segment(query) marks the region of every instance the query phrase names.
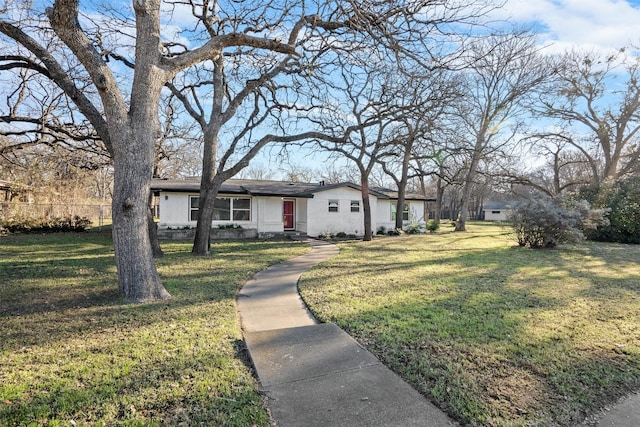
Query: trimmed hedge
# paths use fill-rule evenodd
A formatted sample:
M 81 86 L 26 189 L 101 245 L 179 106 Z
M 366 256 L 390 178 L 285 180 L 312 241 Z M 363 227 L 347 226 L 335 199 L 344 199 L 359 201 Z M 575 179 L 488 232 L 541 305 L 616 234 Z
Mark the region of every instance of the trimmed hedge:
M 83 232 L 93 223 L 89 218 L 77 216 L 38 218 L 16 218 L 4 220 L 0 220 L 0 230 L 10 233 L 44 233 L 67 232 Z

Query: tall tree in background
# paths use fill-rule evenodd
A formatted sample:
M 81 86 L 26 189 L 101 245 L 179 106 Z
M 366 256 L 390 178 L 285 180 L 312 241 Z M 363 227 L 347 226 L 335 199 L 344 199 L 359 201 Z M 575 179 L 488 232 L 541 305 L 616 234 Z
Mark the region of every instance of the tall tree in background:
M 340 67 L 338 74 L 330 80 L 325 80 L 320 83 L 330 88 L 325 99 L 325 106 L 317 116 L 317 123 L 329 132 L 341 134 L 343 138 L 339 142 L 318 140 L 316 143 L 320 149 L 337 154 L 347 160 L 349 164 L 357 168 L 363 206 L 364 228 L 363 240 L 368 241 L 373 237 L 369 182 L 372 171 L 391 144 L 393 127 L 397 124 L 396 120 L 402 113 L 403 107 L 387 101 L 391 98 L 389 80 L 390 74 L 385 71 L 380 56 L 375 57 L 373 51 L 368 51 L 367 59 L 361 58 L 339 58 Z
M 591 164 L 577 149 L 571 149 L 572 145 L 562 134 L 542 134 L 528 137 L 523 140 L 524 147 L 521 153 L 531 153 L 529 157 L 525 157 L 519 162 L 513 161 L 499 174 L 512 186 L 524 186 L 542 193 L 550 197 L 554 197 L 570 191 L 574 191 L 580 186 L 592 183 L 593 178 Z M 544 158 L 546 163 L 533 169 L 523 163 L 533 158 Z
M 434 140 L 442 135 L 446 117 L 453 105 L 454 101 L 459 95 L 453 82 L 449 77 L 449 73 L 444 70 L 436 70 L 430 76 L 418 78 L 414 76 L 400 75 L 394 79 L 394 92 L 390 93 L 385 101 L 400 106 L 403 111 L 397 115 L 397 123 L 392 132 L 391 140 L 384 153 L 378 160 L 386 174 L 391 177 L 398 191 L 398 198 L 395 212 L 402 212 L 404 207 L 407 188 L 412 172 L 420 171 L 416 176 L 424 173 L 423 167 L 425 159 L 432 158 L 435 154 L 434 144 L 439 144 Z M 403 229 L 403 220 L 402 215 L 396 215 L 395 229 Z
M 548 134 L 549 138 L 556 139 L 560 138 L 570 147 L 581 154 L 590 166 L 594 184 L 610 179 L 618 179 L 640 170 L 640 77 L 640 57 L 633 56 L 630 51 L 623 49 L 614 54 L 606 55 L 590 52 L 570 52 L 558 58 L 556 78 L 551 82 L 544 94 L 541 114 L 558 120 L 558 128 L 563 131 Z
M 466 93 L 460 104 L 457 122 L 466 132 L 468 139 L 463 144 L 467 153 L 466 170 L 463 187 L 460 212 L 455 227 L 455 231 L 465 231 L 472 191 L 481 162 L 490 155 L 496 153 L 511 142 L 521 126 L 517 119 L 525 112 L 524 102 L 534 88 L 542 83 L 547 76 L 548 70 L 545 64 L 538 55 L 535 41 L 529 33 L 522 32 L 517 33 L 485 37 L 471 45 L 469 68 L 463 72 L 464 78 L 462 90 Z

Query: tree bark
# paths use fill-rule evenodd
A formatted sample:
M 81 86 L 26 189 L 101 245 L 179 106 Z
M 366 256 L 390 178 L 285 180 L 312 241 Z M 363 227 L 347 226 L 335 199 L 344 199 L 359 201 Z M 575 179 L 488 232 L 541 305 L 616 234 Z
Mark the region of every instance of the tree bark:
M 164 256 L 164 254 L 161 248 L 158 237 L 158 228 L 156 222 L 155 222 L 152 208 L 153 194 L 149 192 L 149 200 L 147 212 L 148 217 L 147 218 L 148 230 L 149 236 L 152 252 L 154 258 L 160 258 Z
M 205 256 L 209 255 L 210 232 L 213 218 L 214 204 L 220 186 L 224 180 L 222 175 L 217 173 L 216 169 L 218 138 L 218 134 L 220 130 L 220 126 L 217 120 L 210 123 L 205 129 L 203 137 L 204 141 L 203 164 L 199 198 L 199 204 L 196 230 L 192 252 L 194 255 Z
M 404 208 L 406 196 L 406 188 L 408 180 L 409 164 L 411 157 L 411 152 L 413 147 L 414 135 L 409 136 L 411 142 L 406 146 L 404 148 L 401 177 L 398 186 L 398 195 L 395 224 L 395 229 L 403 229 L 403 217 L 402 213 Z
M 368 176 L 366 177 L 362 174 L 361 187 L 361 192 L 363 203 L 364 229 L 363 241 L 371 241 L 373 236 L 372 227 L 372 223 L 371 206 L 370 202 L 369 193 Z
M 56 0 L 47 13 L 54 31 L 84 65 L 99 93 L 113 150 L 114 174 L 114 193 L 112 202 L 113 234 L 119 289 L 122 296 L 131 302 L 144 302 L 171 297 L 162 285 L 155 266 L 149 235 L 147 214 L 154 155 L 154 143 L 158 126 L 158 107 L 161 89 L 169 76 L 158 66 L 161 61 L 160 46 L 160 0 L 149 0 L 145 2 L 134 2 L 136 17 L 136 61 L 129 108 L 124 100 L 117 81 L 99 53 L 79 25 L 79 0 Z
M 455 231 L 466 231 L 466 223 L 468 216 L 469 207 L 470 203 L 472 186 L 481 157 L 483 154 L 483 149 L 485 145 L 484 138 L 478 137 L 473 151 L 471 164 L 470 164 L 469 169 L 465 178 L 461 203 L 460 211 L 456 222 Z
M 169 294 L 162 285 L 155 264 L 148 229 L 148 197 L 150 190 L 150 174 L 151 168 L 144 168 L 145 160 L 151 164 L 152 155 L 135 153 L 141 138 L 131 137 L 128 156 L 122 156 L 118 154 L 120 150 L 116 149 L 116 163 L 120 166 L 115 168 L 114 183 L 114 191 L 112 207 L 113 215 L 113 236 L 119 288 L 120 292 L 127 300 L 138 303 L 169 298 Z
M 439 175 L 436 182 L 436 197 L 434 215 L 433 219 L 435 224 L 440 224 L 442 212 L 444 195 L 445 188 L 442 184 L 442 179 Z M 442 173 L 442 167 L 441 170 Z

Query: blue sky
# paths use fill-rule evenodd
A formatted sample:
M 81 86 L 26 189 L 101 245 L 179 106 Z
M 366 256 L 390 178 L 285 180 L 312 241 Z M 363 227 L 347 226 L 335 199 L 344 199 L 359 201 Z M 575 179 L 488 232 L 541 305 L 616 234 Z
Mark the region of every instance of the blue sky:
M 623 47 L 634 46 L 636 55 L 640 50 L 640 0 L 506 0 L 505 7 L 494 12 L 494 19 L 531 26 L 538 31 L 540 43 L 545 46 L 544 51 L 548 53 L 560 53 L 574 48 L 607 52 L 616 51 Z M 258 166 L 265 166 L 270 162 L 262 157 L 251 164 Z M 318 166 L 318 162 L 304 161 L 300 163 L 309 163 Z
M 548 51 L 562 51 L 568 48 L 577 47 L 589 49 L 618 49 L 622 47 L 632 45 L 640 46 L 640 0 L 507 0 L 504 10 L 497 12 L 497 17 L 516 22 L 532 24 L 539 30 L 542 42 L 549 45 Z

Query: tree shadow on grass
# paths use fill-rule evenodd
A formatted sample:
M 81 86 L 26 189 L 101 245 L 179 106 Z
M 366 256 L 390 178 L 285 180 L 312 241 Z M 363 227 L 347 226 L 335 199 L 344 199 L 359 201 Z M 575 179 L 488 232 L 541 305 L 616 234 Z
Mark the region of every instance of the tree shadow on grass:
M 358 255 L 367 261 L 358 266 L 338 257 L 319 267 L 323 274 L 312 274 L 301 283 L 302 292 L 316 317 L 339 324 L 388 365 L 453 416 L 465 423 L 488 425 L 576 425 L 622 395 L 640 387 L 640 352 L 635 344 L 625 346 L 606 342 L 612 339 L 611 328 L 622 329 L 616 339 L 634 340 L 637 335 L 629 324 L 616 317 L 624 314 L 603 303 L 625 305 L 624 310 L 638 321 L 640 317 L 640 302 L 629 297 L 638 292 L 638 281 L 629 276 L 624 280 L 607 280 L 609 275 L 622 273 L 628 260 L 608 257 L 604 249 L 569 248 L 543 252 L 503 248 L 442 250 L 452 253 L 442 257 L 403 261 L 402 256 L 392 257 L 386 248 Z M 608 267 L 601 270 L 587 268 L 587 262 Z M 437 270 L 442 264 L 450 266 L 447 272 Z M 350 252 L 346 258 L 357 258 L 358 252 Z
M 190 425 L 267 425 L 269 421 L 263 399 L 249 370 L 243 348 L 234 298 L 241 284 L 261 267 L 257 254 L 279 246 L 282 242 L 245 244 L 240 242 L 214 245 L 217 250 L 210 258 L 193 257 L 185 249 L 187 245 L 167 245 L 167 256 L 157 263 L 163 282 L 173 296 L 170 300 L 141 305 L 125 303 L 118 295 L 112 249 L 109 239 L 67 242 L 63 235 L 41 240 L 28 237 L 0 250 L 12 259 L 12 271 L 0 270 L 0 282 L 3 286 L 0 349 L 3 361 L 0 374 L 0 419 L 12 425 L 69 423 L 72 419 L 81 424 Z M 231 255 L 223 262 L 217 257 L 226 250 Z M 57 243 L 67 248 L 62 252 L 54 248 Z M 269 259 L 280 260 L 273 254 Z

